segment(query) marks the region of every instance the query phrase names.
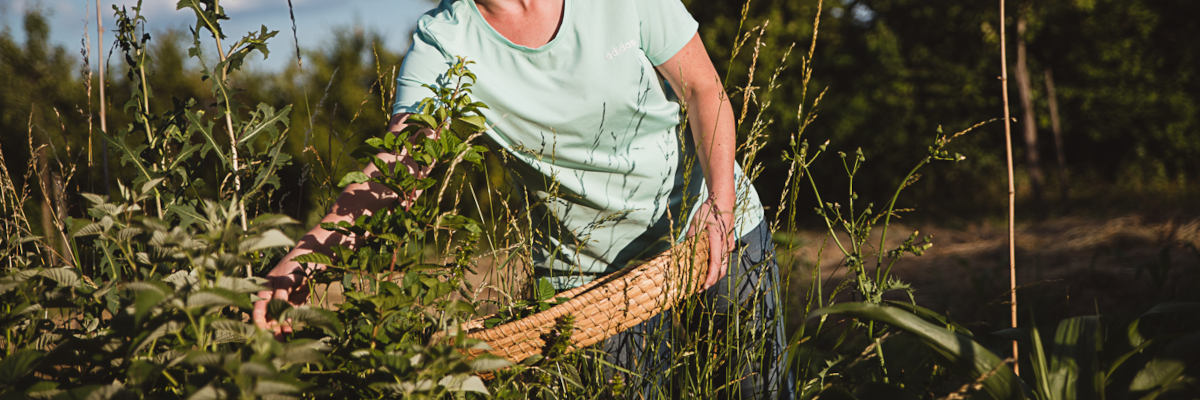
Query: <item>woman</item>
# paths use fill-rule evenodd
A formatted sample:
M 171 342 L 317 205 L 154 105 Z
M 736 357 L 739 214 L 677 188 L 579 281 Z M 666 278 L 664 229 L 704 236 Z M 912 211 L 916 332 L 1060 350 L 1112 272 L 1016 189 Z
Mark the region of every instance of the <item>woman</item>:
M 754 319 L 765 334 L 766 359 L 752 371 L 743 371 L 743 396 L 762 397 L 781 385 L 782 326 L 776 323 L 777 274 L 759 200 L 734 162 L 734 118 L 718 76 L 697 33 L 697 24 L 678 0 L 447 0 L 421 19 L 401 68 L 390 131 L 399 132 L 422 98 L 457 56 L 473 61 L 472 72 L 477 76 L 472 96 L 490 107 L 482 111 L 490 126 L 486 136 L 515 159 L 515 174 L 540 203 L 535 271 L 560 289 L 575 287 L 635 260 L 659 253 L 682 238 L 681 232 L 708 230 L 712 263 L 704 284 L 708 301 L 722 315 L 750 301 L 759 308 Z M 295 256 L 339 244 L 352 245 L 354 240 L 317 227 L 311 230 L 268 276 L 273 291 L 259 294 L 298 303 L 305 299 L 291 289 L 300 285 Z M 604 343 L 613 361 L 641 377 L 660 367 L 661 355 L 646 355 L 644 335 L 664 337 L 657 317 Z M 376 184 L 349 185 L 322 222 L 345 221 L 409 199 Z M 259 326 L 282 334 L 290 327 L 266 319 L 266 300 L 256 303 L 254 319 Z M 667 95 L 674 94 L 686 105 L 690 134 L 681 132 L 680 104 Z M 732 280 L 726 277 L 735 246 L 739 249 Z M 380 155 L 393 162 L 407 163 L 405 156 Z M 379 172 L 371 164 L 363 170 L 370 176 Z M 699 160 L 699 168 L 690 168 L 690 160 Z

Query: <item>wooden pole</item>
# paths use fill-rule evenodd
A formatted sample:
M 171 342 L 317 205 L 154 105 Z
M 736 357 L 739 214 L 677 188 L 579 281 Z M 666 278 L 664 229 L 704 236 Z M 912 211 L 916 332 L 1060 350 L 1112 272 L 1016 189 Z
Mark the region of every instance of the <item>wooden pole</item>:
M 1016 264 L 1015 259 L 1015 192 L 1012 149 L 1011 117 L 1009 105 L 1007 61 L 1006 57 L 1005 0 L 1000 0 L 1000 36 L 1001 76 L 1005 137 L 1008 186 L 1008 213 L 1007 218 L 1010 291 L 1010 313 L 1011 327 L 1016 328 L 1017 324 Z M 1012 354 L 1014 362 L 1014 373 L 1019 374 L 1018 342 L 1014 340 L 1012 344 Z

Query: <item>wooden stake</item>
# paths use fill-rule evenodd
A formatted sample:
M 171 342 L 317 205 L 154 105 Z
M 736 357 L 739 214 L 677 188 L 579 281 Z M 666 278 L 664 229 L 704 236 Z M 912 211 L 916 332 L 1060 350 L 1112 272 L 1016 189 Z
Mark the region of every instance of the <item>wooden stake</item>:
M 1017 328 L 1016 266 L 1015 259 L 1015 192 L 1012 149 L 1011 118 L 1009 103 L 1006 53 L 1005 0 L 999 0 L 1000 10 L 1000 42 L 1001 64 L 1001 76 L 1005 137 L 1008 186 L 1008 213 L 1007 217 L 1010 288 L 1010 306 L 1011 328 Z M 1019 374 L 1018 342 L 1014 340 L 1012 344 L 1013 364 L 1014 373 Z

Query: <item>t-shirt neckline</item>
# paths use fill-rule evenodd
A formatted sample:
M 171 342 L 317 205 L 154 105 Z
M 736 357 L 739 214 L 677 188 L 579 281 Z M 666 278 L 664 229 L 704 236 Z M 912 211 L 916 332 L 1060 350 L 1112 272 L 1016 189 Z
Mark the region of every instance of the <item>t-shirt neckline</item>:
M 468 3 L 471 10 L 472 18 L 475 18 L 494 39 L 510 47 L 524 52 L 537 53 L 547 51 L 559 42 L 568 25 L 573 8 L 569 5 L 571 0 L 563 0 L 563 8 L 560 22 L 557 31 L 550 41 L 538 47 L 534 48 L 514 43 L 498 31 L 483 17 L 474 0 L 464 0 Z

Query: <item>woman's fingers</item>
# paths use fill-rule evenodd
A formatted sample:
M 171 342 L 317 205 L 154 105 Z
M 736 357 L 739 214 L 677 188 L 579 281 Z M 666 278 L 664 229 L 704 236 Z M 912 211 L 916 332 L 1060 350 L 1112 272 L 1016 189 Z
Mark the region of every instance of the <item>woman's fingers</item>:
M 267 289 L 257 293 L 259 300 L 255 302 L 252 312 L 252 319 L 258 328 L 270 331 L 278 338 L 282 338 L 284 334 L 293 332 L 291 326 L 284 321 L 280 321 L 269 319 L 268 314 L 269 305 L 270 301 L 277 299 L 292 303 L 293 289 L 296 283 L 295 279 L 289 275 L 281 276 L 276 275 L 272 276 L 267 276 Z
M 255 302 L 252 312 L 252 318 L 256 326 L 261 329 L 270 330 L 271 328 L 267 320 L 267 305 L 271 297 L 272 293 L 270 290 L 264 290 L 256 293 L 260 300 Z
M 710 225 L 709 231 L 709 267 L 706 280 L 703 289 L 707 289 L 715 285 L 720 279 L 726 275 L 727 269 L 728 244 L 724 237 L 723 230 L 719 227 Z

